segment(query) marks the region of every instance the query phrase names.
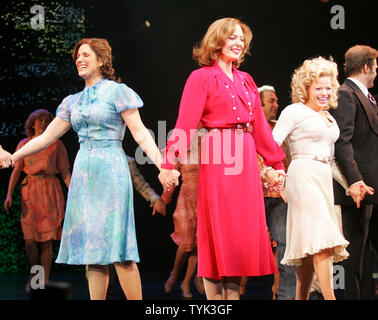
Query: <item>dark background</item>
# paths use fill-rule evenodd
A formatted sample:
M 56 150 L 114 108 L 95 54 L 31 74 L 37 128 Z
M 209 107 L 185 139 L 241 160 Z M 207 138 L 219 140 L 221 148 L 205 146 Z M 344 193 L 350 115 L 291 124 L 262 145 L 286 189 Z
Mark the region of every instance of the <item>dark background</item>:
M 69 94 L 82 90 L 84 83 L 77 75 L 71 58 L 72 48 L 79 39 L 85 37 L 102 37 L 108 39 L 113 48 L 115 70 L 124 82 L 139 94 L 146 105 L 139 111 L 146 126 L 157 134 L 158 120 L 167 121 L 167 131 L 173 128 L 177 117 L 180 98 L 186 79 L 192 70 L 198 67 L 191 58 L 193 46 L 201 39 L 210 23 L 217 19 L 229 16 L 239 18 L 250 26 L 254 35 L 250 54 L 240 69 L 249 72 L 254 78 L 258 86 L 266 84 L 273 85 L 276 89 L 281 109 L 290 103 L 290 79 L 292 73 L 305 59 L 320 55 L 327 57 L 332 56 L 339 65 L 341 83 L 345 78 L 342 70 L 344 51 L 356 44 L 365 44 L 377 48 L 377 22 L 378 2 L 374 0 L 347 1 L 335 0 L 278 1 L 226 0 L 162 0 L 54 1 L 4 1 L 0 9 L 0 145 L 12 153 L 20 140 L 24 138 L 23 125 L 30 112 L 38 108 L 45 108 L 54 113 L 61 100 Z M 175 204 L 169 205 L 167 217 L 158 216 L 152 217 L 149 206 L 140 195 L 135 194 L 135 216 L 141 261 L 140 268 L 169 270 L 172 266 L 176 247 L 168 236 L 173 230 L 171 215 Z M 16 242 L 22 251 L 22 235 L 20 230 L 10 233 L 9 229 L 19 227 L 19 206 L 16 202 L 10 215 L 1 208 L 0 217 L 0 257 L 9 264 L 21 264 L 15 257 L 10 261 L 8 256 L 21 255 L 24 260 L 23 252 L 11 252 L 5 240 L 5 232 L 10 241 Z M 30 9 L 35 3 L 45 7 L 45 30 L 33 30 L 30 26 Z M 330 23 L 332 18 L 331 9 L 334 5 L 342 5 L 345 10 L 345 30 L 332 30 Z M 157 179 L 157 169 L 152 165 L 138 166 L 149 183 L 160 194 L 162 189 Z M 78 148 L 77 137 L 71 129 L 62 139 L 67 148 L 72 166 Z M 0 203 L 3 203 L 11 170 L 0 170 Z M 124 141 L 124 149 L 130 155 L 135 154 L 136 145 L 128 131 Z M 374 88 L 370 91 L 375 94 L 378 90 Z M 5 269 L 17 271 L 17 267 Z

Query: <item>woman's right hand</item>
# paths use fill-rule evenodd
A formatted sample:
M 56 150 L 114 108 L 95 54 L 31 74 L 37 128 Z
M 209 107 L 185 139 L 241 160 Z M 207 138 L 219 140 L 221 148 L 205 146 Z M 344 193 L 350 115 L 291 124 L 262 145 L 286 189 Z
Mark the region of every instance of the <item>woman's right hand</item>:
M 9 212 L 9 210 L 12 205 L 12 196 L 7 195 L 6 200 L 4 202 L 4 208 L 6 212 Z
M 364 198 L 366 194 L 372 195 L 374 194 L 374 190 L 372 187 L 368 186 L 362 181 L 351 185 L 347 191 L 348 193 L 353 199 L 357 206 L 357 208 L 360 208 L 361 202 Z
M 167 169 L 161 169 L 161 170 L 158 177 L 160 182 L 161 182 L 162 186 L 168 190 L 174 186 L 177 186 L 179 183 L 178 179 L 180 175 L 180 172 L 175 169 L 171 170 Z
M 0 168 L 8 168 L 11 164 L 12 166 L 11 158 L 11 154 L 3 149 L 2 148 L 0 145 Z
M 274 187 L 278 185 L 280 181 L 280 177 L 278 171 L 271 169 L 272 170 L 267 170 L 265 173 L 266 182 L 271 186 Z

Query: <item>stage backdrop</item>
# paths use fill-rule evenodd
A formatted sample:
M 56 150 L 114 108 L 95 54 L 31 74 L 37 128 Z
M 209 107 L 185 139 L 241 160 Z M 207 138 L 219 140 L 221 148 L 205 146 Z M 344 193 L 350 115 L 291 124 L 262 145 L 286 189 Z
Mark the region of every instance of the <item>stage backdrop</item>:
M 51 1 L 47 0 L 23 1 L 2 1 L 0 14 L 0 144 L 12 153 L 21 139 L 25 137 L 23 126 L 30 112 L 38 108 L 45 108 L 54 113 L 57 107 L 65 96 L 82 90 L 84 83 L 77 75 L 71 56 L 73 47 L 78 40 L 84 37 L 102 37 L 108 39 L 113 48 L 115 70 L 124 82 L 140 95 L 146 105 L 140 110 L 144 124 L 158 135 L 158 121 L 165 121 L 167 131 L 173 128 L 176 120 L 181 93 L 187 78 L 191 71 L 198 67 L 191 58 L 193 46 L 201 39 L 210 23 L 219 18 L 230 16 L 239 18 L 251 26 L 254 35 L 251 50 L 240 70 L 250 72 L 258 85 L 270 84 L 276 88 L 281 110 L 290 103 L 290 78 L 292 73 L 305 59 L 320 55 L 327 57 L 332 56 L 339 65 L 341 82 L 345 79 L 342 70 L 344 52 L 351 46 L 357 44 L 366 44 L 377 48 L 377 0 L 345 1 L 328 0 L 284 1 L 216 0 L 177 0 Z M 173 231 L 172 216 L 174 203 L 169 206 L 167 217 L 151 216 L 151 209 L 139 194 L 135 194 L 135 214 L 142 268 L 169 270 L 173 262 L 176 248 L 168 235 Z M 19 188 L 14 193 L 14 206 L 9 214 L 0 206 L 0 272 L 25 270 L 27 264 L 24 252 L 19 219 Z M 157 170 L 153 165 L 145 164 L 138 167 L 156 192 L 161 193 L 162 189 L 157 179 Z M 78 146 L 76 134 L 71 130 L 62 139 L 68 150 L 70 161 L 72 166 Z M 0 204 L 4 202 L 11 169 L 0 170 Z M 127 154 L 134 155 L 137 147 L 128 131 L 123 145 Z M 166 141 L 158 141 L 161 148 Z

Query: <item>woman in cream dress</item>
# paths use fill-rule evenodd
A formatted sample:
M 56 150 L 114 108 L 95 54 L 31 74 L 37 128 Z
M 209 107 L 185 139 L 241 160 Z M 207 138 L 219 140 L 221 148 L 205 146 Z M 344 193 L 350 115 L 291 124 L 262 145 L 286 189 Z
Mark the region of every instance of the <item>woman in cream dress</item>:
M 337 213 L 335 212 L 331 168 L 334 149 L 334 144 L 339 136 L 339 129 L 335 120 L 326 110 L 330 107 L 337 107 L 337 64 L 320 57 L 310 60 L 306 60 L 301 67 L 295 71 L 292 80 L 292 99 L 293 103 L 283 110 L 274 129 L 273 134 L 276 141 L 281 144 L 286 140 L 290 148 L 292 160 L 287 172 L 286 191 L 288 202 L 287 231 L 287 245 L 284 257 L 281 263 L 288 265 L 296 265 L 297 281 L 296 299 L 308 299 L 312 280 L 315 272 L 325 299 L 335 299 L 332 283 L 332 263 L 348 258 L 348 254 L 345 249 L 348 243 L 343 236 L 338 223 Z

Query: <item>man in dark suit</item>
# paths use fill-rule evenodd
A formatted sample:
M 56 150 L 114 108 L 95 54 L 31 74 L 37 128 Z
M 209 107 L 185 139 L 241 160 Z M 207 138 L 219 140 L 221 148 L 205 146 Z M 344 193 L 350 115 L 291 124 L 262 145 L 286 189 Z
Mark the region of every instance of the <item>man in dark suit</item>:
M 340 136 L 335 145 L 335 157 L 349 185 L 348 196 L 345 189 L 334 180 L 335 204 L 340 204 L 342 208 L 342 217 L 344 236 L 351 243 L 347 249 L 351 257 L 342 262 L 345 272 L 345 284 L 344 299 L 374 299 L 374 284 L 372 276 L 372 256 L 371 244 L 367 241 L 369 229 L 369 224 L 372 214 L 373 206 L 378 204 L 378 192 L 374 193 L 374 189 L 378 188 L 378 108 L 374 99 L 367 89 L 374 87 L 374 80 L 377 74 L 377 63 L 378 51 L 368 46 L 357 45 L 349 49 L 345 55 L 345 73 L 347 78 L 339 89 L 338 107 L 331 112 L 340 127 Z

